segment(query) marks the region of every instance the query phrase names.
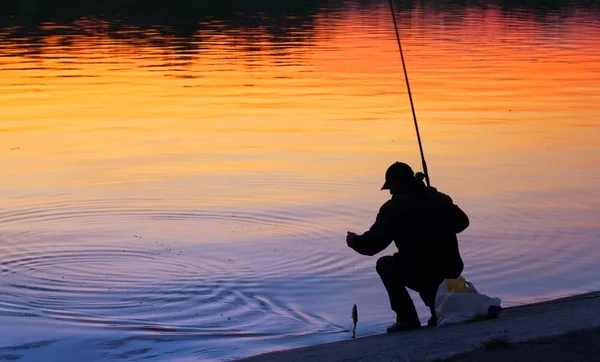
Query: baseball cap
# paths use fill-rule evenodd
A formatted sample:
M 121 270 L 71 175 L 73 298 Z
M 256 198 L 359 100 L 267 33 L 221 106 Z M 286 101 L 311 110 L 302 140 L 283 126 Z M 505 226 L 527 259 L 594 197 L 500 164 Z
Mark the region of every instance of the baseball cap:
M 411 167 L 407 164 L 402 162 L 396 162 L 390 166 L 389 166 L 385 174 L 385 182 L 381 189 L 382 190 L 389 189 L 389 181 L 394 180 L 409 180 L 414 178 L 414 172 Z

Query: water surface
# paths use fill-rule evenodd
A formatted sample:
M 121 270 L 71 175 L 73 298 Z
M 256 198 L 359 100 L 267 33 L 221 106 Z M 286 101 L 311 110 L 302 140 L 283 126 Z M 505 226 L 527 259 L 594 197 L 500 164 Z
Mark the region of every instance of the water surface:
M 129 2 L 68 6 L 59 1 L 5 6 L 0 17 L 0 165 L 3 171 L 0 180 L 0 359 L 26 361 L 99 360 L 155 361 L 228 360 L 262 352 L 350 338 L 352 304 L 359 304 L 358 337 L 381 332 L 394 318 L 374 267 L 376 259 L 355 254 L 345 246 L 346 231 L 365 232 L 389 194 L 379 191 L 386 166 L 399 159 L 420 170 L 420 159 L 395 36 L 386 1 L 314 1 L 291 7 L 260 0 L 252 5 L 233 1 L 227 6 L 179 0 L 169 6 L 151 3 L 142 9 Z M 452 197 L 471 217 L 471 226 L 459 239 L 466 265 L 464 276 L 486 294 L 499 297 L 508 306 L 598 289 L 600 244 L 600 143 L 600 27 L 596 5 L 553 2 L 543 8 L 502 2 L 424 5 L 417 2 L 398 7 L 404 50 L 432 184 Z M 430 316 L 413 293 L 423 322 Z M 394 253 L 392 246 L 379 255 Z

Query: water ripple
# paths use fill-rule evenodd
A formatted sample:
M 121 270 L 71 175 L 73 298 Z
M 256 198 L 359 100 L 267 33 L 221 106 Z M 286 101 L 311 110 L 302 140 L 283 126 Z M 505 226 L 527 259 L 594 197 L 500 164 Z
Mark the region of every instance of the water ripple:
M 328 329 L 332 332 L 346 330 L 321 317 L 298 313 L 282 303 L 260 294 L 260 283 L 256 281 L 241 282 L 237 276 L 223 274 L 221 270 L 211 269 L 210 263 L 198 262 L 183 258 L 166 258 L 147 252 L 101 248 L 85 248 L 76 250 L 63 250 L 20 253 L 5 255 L 2 259 L 3 274 L 12 275 L 5 283 L 3 296 L 0 300 L 0 316 L 34 316 L 53 319 L 72 324 L 98 328 L 114 328 L 139 332 L 150 331 L 165 334 L 187 334 L 213 336 L 264 336 L 285 333 L 296 334 L 311 333 L 316 329 Z

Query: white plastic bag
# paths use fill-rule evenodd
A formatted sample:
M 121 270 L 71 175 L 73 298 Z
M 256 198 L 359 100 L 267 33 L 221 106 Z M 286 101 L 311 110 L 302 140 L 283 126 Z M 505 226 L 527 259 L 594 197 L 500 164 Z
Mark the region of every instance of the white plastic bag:
M 472 283 L 465 281 L 467 286 L 472 292 L 453 292 L 449 291 L 447 286 L 448 278 L 439 285 L 435 300 L 435 309 L 437 317 L 437 326 L 450 325 L 473 320 L 475 318 L 488 316 L 490 312 L 490 306 L 495 306 L 497 311 L 500 307 L 501 302 L 500 298 L 492 298 L 484 294 L 480 294 Z

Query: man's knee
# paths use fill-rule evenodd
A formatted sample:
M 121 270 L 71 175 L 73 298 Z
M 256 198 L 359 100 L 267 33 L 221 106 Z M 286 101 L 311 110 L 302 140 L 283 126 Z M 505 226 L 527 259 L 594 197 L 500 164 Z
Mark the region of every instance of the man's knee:
M 393 256 L 385 256 L 378 259 L 376 265 L 376 270 L 379 275 L 388 275 L 394 269 L 394 265 L 395 261 Z

